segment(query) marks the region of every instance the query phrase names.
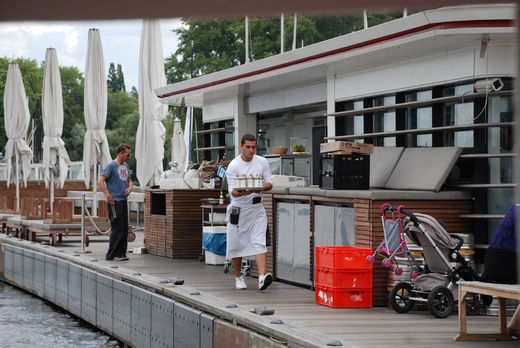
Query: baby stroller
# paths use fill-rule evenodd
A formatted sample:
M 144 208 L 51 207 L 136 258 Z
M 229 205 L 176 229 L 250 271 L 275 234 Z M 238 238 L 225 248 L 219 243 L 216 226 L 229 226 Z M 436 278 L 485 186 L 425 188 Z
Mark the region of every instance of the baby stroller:
M 367 257 L 367 262 L 373 264 L 375 261 L 375 256 L 379 255 L 383 256 L 382 264 L 386 267 L 391 267 L 392 262 L 393 260 L 396 266 L 394 271 L 397 276 L 402 275 L 403 271 L 396 258 L 405 258 L 412 268 L 410 275 L 414 280 L 417 277 L 421 269 L 419 265 L 407 247 L 402 228 L 401 211 L 405 207 L 401 205 L 396 208 L 387 203 L 386 203 L 381 206 L 381 216 L 384 235 L 384 239 L 375 250 L 373 254 Z M 397 218 L 387 216 L 387 212 L 397 212 Z
M 404 220 L 404 233 L 414 242 L 422 248 L 425 264 L 422 274 L 413 279 L 412 284 L 404 282 L 399 283 L 392 288 L 390 295 L 390 301 L 393 309 L 399 313 L 406 313 L 412 309 L 414 302 L 426 303 L 431 314 L 438 318 L 445 318 L 452 312 L 458 295 L 456 282 L 460 279 L 469 281 L 478 280 L 478 275 L 468 264 L 459 251 L 464 241 L 462 237 L 447 232 L 444 224 L 429 215 L 419 213 L 414 214 L 401 207 L 400 212 L 407 216 Z M 480 307 L 480 297 L 476 296 L 471 302 L 472 310 Z

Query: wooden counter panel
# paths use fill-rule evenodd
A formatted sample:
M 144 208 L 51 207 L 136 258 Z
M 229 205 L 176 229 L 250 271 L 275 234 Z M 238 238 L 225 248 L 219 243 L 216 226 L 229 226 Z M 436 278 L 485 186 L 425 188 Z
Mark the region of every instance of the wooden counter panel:
M 208 198 L 218 198 L 221 190 L 213 189 L 201 189 L 199 190 L 146 190 L 145 195 L 145 212 L 144 216 L 145 232 L 145 246 L 151 254 L 181 259 L 185 258 L 190 259 L 194 259 L 198 258 L 202 250 L 202 216 L 201 199 Z M 151 214 L 151 203 L 153 194 L 164 195 L 164 200 L 165 204 L 164 211 L 165 215 L 157 214 Z

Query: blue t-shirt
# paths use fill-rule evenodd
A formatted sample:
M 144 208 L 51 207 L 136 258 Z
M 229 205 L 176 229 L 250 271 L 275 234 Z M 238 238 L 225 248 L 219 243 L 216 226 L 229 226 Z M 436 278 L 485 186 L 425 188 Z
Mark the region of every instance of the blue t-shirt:
M 105 182 L 107 188 L 109 192 L 116 201 L 121 201 L 126 200 L 125 192 L 128 186 L 128 179 L 130 176 L 130 172 L 127 163 L 120 165 L 115 161 L 112 161 L 105 167 L 101 175 L 107 178 Z
M 515 215 L 516 211 L 516 207 L 514 204 L 509 210 L 499 225 L 495 233 L 489 246 L 489 248 L 510 250 L 511 251 L 516 252 L 516 222 L 515 224 L 516 217 Z

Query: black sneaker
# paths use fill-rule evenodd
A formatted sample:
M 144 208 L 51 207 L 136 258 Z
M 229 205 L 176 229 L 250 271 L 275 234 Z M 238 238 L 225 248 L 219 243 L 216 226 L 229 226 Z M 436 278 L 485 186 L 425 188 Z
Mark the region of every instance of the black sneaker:
M 129 260 L 128 257 L 124 256 L 122 257 L 114 257 L 114 259 L 112 260 L 119 261 L 124 261 Z

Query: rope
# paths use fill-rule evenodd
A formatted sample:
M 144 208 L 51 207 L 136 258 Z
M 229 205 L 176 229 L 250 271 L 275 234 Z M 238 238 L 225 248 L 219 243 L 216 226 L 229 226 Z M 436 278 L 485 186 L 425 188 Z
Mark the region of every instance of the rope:
M 105 232 L 101 231 L 95 223 L 88 209 L 85 209 L 86 212 L 88 216 L 90 221 L 93 225 L 95 228 L 97 233 L 104 235 L 109 235 L 111 232 L 111 228 L 110 228 Z

